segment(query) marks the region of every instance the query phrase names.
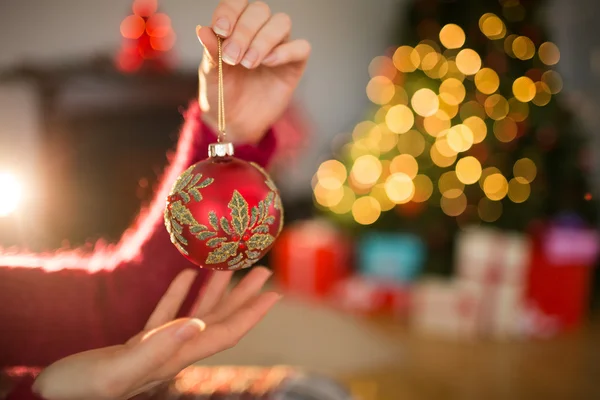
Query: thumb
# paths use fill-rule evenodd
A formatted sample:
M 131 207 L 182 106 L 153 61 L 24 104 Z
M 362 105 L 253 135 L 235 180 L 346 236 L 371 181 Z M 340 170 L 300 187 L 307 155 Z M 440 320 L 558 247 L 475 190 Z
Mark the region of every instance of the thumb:
M 218 42 L 217 37 L 213 30 L 209 27 L 205 27 L 198 25 L 196 29 L 197 36 L 200 42 L 203 46 L 205 51 L 205 56 L 209 57 L 210 61 L 214 63 L 218 56 Z
M 147 379 L 152 372 L 157 370 L 165 364 L 183 345 L 197 337 L 205 328 L 204 322 L 198 319 L 190 318 L 183 318 L 171 322 L 147 333 L 141 339 L 141 340 L 127 351 L 120 354 L 121 362 L 114 363 L 118 370 L 114 372 L 121 377 L 123 382 L 129 382 L 135 385 L 140 384 Z M 180 371 L 174 371 L 175 374 Z M 152 377 L 155 379 L 161 377 Z

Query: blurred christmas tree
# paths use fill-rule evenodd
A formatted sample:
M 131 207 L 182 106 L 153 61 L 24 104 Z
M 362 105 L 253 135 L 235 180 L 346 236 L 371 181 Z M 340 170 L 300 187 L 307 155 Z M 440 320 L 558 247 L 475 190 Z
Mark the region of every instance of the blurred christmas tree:
M 375 58 L 369 66 L 370 80 L 366 92 L 374 107 L 368 120 L 360 122 L 332 159 L 321 164 L 313 181 L 315 199 L 319 207 L 354 229 L 403 230 L 419 234 L 429 245 L 430 253 L 445 265 L 456 229 L 475 224 L 491 224 L 507 229 L 526 230 L 533 221 L 545 220 L 562 213 L 574 213 L 589 221 L 594 219 L 594 210 L 586 180 L 589 156 L 575 121 L 559 95 L 563 86 L 560 74 L 554 69 L 560 58 L 559 50 L 538 22 L 542 2 L 510 0 L 417 0 L 411 7 L 398 44 L 385 55 Z

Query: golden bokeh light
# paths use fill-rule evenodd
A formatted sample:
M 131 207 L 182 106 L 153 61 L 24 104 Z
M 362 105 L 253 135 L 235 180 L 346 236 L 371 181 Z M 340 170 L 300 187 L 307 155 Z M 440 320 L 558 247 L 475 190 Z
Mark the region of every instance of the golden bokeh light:
M 433 52 L 428 54 L 423 58 L 422 63 L 422 68 L 426 75 L 433 79 L 439 79 L 446 75 L 448 71 L 448 66 L 447 61 L 444 56 L 436 52 Z
M 411 110 L 407 106 L 399 104 L 390 108 L 386 116 L 386 122 L 388 127 L 392 132 L 397 133 L 404 133 L 410 130 L 414 124 L 414 116 Z
M 441 135 L 437 137 L 433 147 L 436 147 L 440 154 L 447 157 L 451 157 L 457 155 L 458 152 L 452 148 L 448 142 L 447 134 L 450 130 L 446 131 Z
M 456 217 L 462 214 L 465 210 L 467 206 L 467 199 L 464 193 L 460 193 L 460 195 L 456 197 L 451 198 L 444 196 L 441 197 L 440 204 L 442 210 L 445 214 L 449 216 Z
M 415 187 L 412 179 L 406 173 L 394 173 L 388 177 L 385 183 L 385 191 L 389 199 L 396 204 L 403 204 L 409 202 L 412 198 L 415 192 Z
M 373 223 L 378 219 L 381 214 L 381 206 L 377 200 L 370 196 L 367 196 L 356 199 L 352 207 L 352 214 L 356 222 L 362 225 L 369 225 Z
M 394 65 L 399 71 L 404 72 L 411 72 L 415 71 L 418 67 L 420 63 L 420 57 L 418 52 L 413 48 L 409 46 L 400 46 L 395 51 L 392 59 Z
M 482 120 L 486 118 L 485 108 L 479 103 L 477 101 L 471 100 L 461 105 L 460 110 L 460 118 L 464 121 L 470 117 L 478 117 Z
M 428 176 L 420 174 L 416 176 L 413 180 L 415 191 L 411 201 L 419 203 L 427 201 L 431 196 L 433 192 L 433 184 L 431 180 Z
M 454 118 L 458 113 L 459 109 L 459 105 L 452 105 L 445 102 L 442 98 L 438 96 L 439 102 L 439 109 L 445 113 L 450 119 Z
M 444 197 L 451 198 L 455 198 L 459 196 L 463 193 L 464 189 L 464 183 L 460 181 L 457 175 L 454 171 L 448 171 L 441 175 L 438 181 L 438 188 L 440 192 Z
M 325 207 L 331 207 L 335 206 L 340 203 L 343 198 L 344 194 L 344 190 L 342 186 L 332 190 L 328 189 L 324 187 L 319 183 L 315 184 L 314 193 L 317 203 Z
M 529 198 L 531 191 L 529 183 L 521 181 L 519 178 L 514 178 L 509 181 L 508 187 L 508 195 L 509 199 L 515 203 L 523 203 Z
M 382 105 L 389 103 L 395 95 L 395 86 L 393 82 L 388 78 L 384 76 L 376 76 L 371 79 L 367 85 L 366 90 L 367 95 L 370 101 L 375 104 Z
M 330 210 L 337 214 L 344 214 L 349 213 L 352 209 L 355 199 L 355 194 L 353 190 L 347 186 L 343 186 L 343 195 L 341 200 L 335 205 L 330 207 Z
M 465 34 L 462 28 L 455 24 L 447 24 L 440 30 L 439 37 L 440 41 L 442 45 L 448 49 L 457 49 L 463 46 L 465 42 Z
M 477 72 L 475 76 L 475 84 L 478 90 L 482 93 L 487 94 L 491 94 L 498 90 L 499 84 L 500 83 L 498 74 L 493 70 L 489 68 L 483 68 Z
M 452 78 L 458 79 L 462 82 L 465 78 L 465 74 L 462 73 L 458 68 L 456 64 L 455 60 L 448 60 L 447 63 L 447 71 L 445 76 L 447 79 Z
M 394 158 L 391 162 L 389 170 L 392 174 L 397 173 L 404 173 L 412 179 L 417 175 L 419 167 L 417 162 L 415 158 L 408 154 L 400 154 Z
M 439 101 L 437 96 L 431 89 L 423 88 L 416 91 L 412 97 L 411 102 L 412 107 L 417 114 L 424 117 L 430 116 L 434 114 L 438 111 L 439 107 Z
M 391 102 L 392 104 L 396 105 L 400 104 L 409 106 L 408 105 L 409 103 L 408 99 L 408 95 L 403 87 L 399 85 L 395 85 L 395 94 Z
M 529 60 L 534 56 L 535 52 L 535 46 L 533 42 L 527 37 L 523 36 L 519 36 L 512 41 L 512 52 L 516 58 L 523 60 Z
M 449 129 L 446 134 L 447 141 L 450 148 L 456 152 L 464 152 L 470 149 L 474 143 L 474 139 L 473 134 L 470 128 L 463 124 L 457 124 Z
M 340 161 L 334 160 L 329 160 L 322 163 L 319 167 L 317 171 L 317 177 L 320 184 L 325 188 L 329 190 L 337 189 L 339 187 L 346 181 L 347 175 L 346 167 Z
M 457 157 L 456 154 L 449 156 L 444 155 L 440 152 L 437 145 L 432 146 L 430 150 L 430 157 L 434 164 L 441 168 L 445 168 L 451 166 L 455 162 Z
M 418 68 L 424 69 L 423 68 L 423 61 L 426 56 L 431 53 L 436 53 L 436 51 L 431 45 L 426 42 L 422 42 L 415 46 L 415 50 L 419 56 L 420 62 L 418 66 Z
M 516 161 L 513 167 L 513 174 L 515 178 L 521 178 L 520 180 L 527 183 L 531 183 L 535 178 L 537 174 L 537 169 L 535 163 L 531 159 L 527 158 L 523 158 L 517 161 Z
M 558 72 L 550 70 L 543 73 L 542 78 L 542 82 L 546 84 L 549 89 L 551 94 L 556 94 L 561 91 L 563 87 L 563 83 L 562 78 Z
M 442 82 L 439 88 L 440 97 L 446 104 L 451 105 L 457 105 L 461 103 L 464 99 L 466 94 L 466 90 L 462 82 L 455 78 L 448 78 Z
M 499 120 L 495 121 L 494 124 L 493 129 L 495 137 L 501 142 L 506 143 L 510 142 L 515 139 L 518 133 L 518 128 L 516 122 L 507 116 L 506 118 Z
M 394 65 L 392 60 L 386 56 L 378 56 L 373 59 L 369 65 L 368 69 L 370 77 L 373 78 L 377 76 L 382 76 L 392 80 L 397 76 L 397 70 Z
M 366 120 L 368 121 L 362 121 L 356 124 L 352 132 L 352 137 L 354 141 L 358 141 L 366 137 L 368 137 L 372 129 L 376 127 L 377 125 L 375 122 Z
M 437 137 L 445 131 L 450 128 L 451 124 L 450 118 L 448 116 L 444 111 L 438 110 L 435 114 L 424 118 L 423 123 L 425 129 L 428 134 L 434 137 Z
M 457 67 L 459 71 L 466 75 L 473 75 L 477 73 L 481 67 L 481 59 L 478 53 L 471 49 L 462 49 L 457 55 L 455 60 Z
M 499 174 L 501 173 L 499 169 L 495 167 L 488 167 L 484 169 L 483 169 L 479 183 L 482 190 L 484 189 L 484 183 L 486 178 L 491 175 L 495 174 Z
M 508 183 L 506 179 L 501 173 L 495 173 L 486 177 L 483 184 L 483 189 L 487 197 L 491 200 L 498 201 L 503 199 L 507 195 L 508 191 Z
M 535 82 L 536 94 L 532 102 L 534 104 L 541 107 L 547 105 L 550 101 L 552 96 L 551 95 L 549 87 L 545 83 L 540 81 L 541 82 Z
M 375 156 L 368 154 L 360 157 L 356 160 L 351 170 L 351 175 L 356 182 L 362 185 L 371 185 L 375 184 L 381 175 L 382 169 L 381 161 Z
M 520 4 L 519 0 L 507 0 L 503 5 L 503 14 L 506 19 L 512 22 L 518 22 L 524 19 L 526 14 L 526 10 L 524 6 Z
M 383 123 L 378 125 L 378 129 L 377 129 L 380 133 L 380 138 L 378 143 L 377 143 L 379 150 L 383 153 L 390 151 L 397 145 L 398 141 L 398 135 L 391 131 L 389 129 L 385 123 Z
M 485 197 L 479 200 L 478 207 L 478 214 L 482 221 L 490 223 L 497 221 L 500 217 L 502 213 L 503 209 L 501 201 L 493 201 Z
M 405 133 L 398 136 L 398 142 L 397 146 L 398 150 L 402 153 L 409 154 L 416 157 L 422 154 L 425 148 L 425 140 L 422 134 L 415 130 L 410 130 Z
M 473 144 L 481 143 L 485 138 L 487 134 L 487 127 L 483 119 L 477 116 L 467 117 L 463 122 L 463 124 L 468 127 L 471 131 L 473 136 Z
M 546 42 L 541 44 L 538 50 L 538 55 L 541 61 L 546 65 L 550 66 L 554 65 L 558 63 L 560 59 L 560 52 L 558 48 L 554 43 L 550 42 Z
M 535 97 L 536 93 L 536 88 L 534 82 L 528 77 L 525 76 L 517 78 L 513 83 L 512 90 L 515 98 L 520 101 L 525 103 L 531 101 Z
M 471 156 L 467 156 L 459 160 L 456 165 L 456 175 L 458 179 L 461 182 L 465 184 L 472 184 L 477 183 L 481 176 L 482 168 L 480 162 L 476 158 Z
M 502 95 L 498 94 L 494 94 L 486 98 L 484 106 L 486 113 L 491 119 L 498 120 L 506 117 L 509 111 L 509 106 L 507 101 Z
M 508 102 L 509 106 L 509 112 L 508 116 L 512 119 L 517 122 L 521 122 L 527 119 L 529 115 L 529 104 L 521 102 L 515 98 L 511 98 Z
M 490 39 L 493 40 L 500 39 L 504 37 L 506 33 L 506 28 L 504 24 L 500 18 L 493 14 L 487 13 L 482 16 L 479 21 L 479 24 L 481 32 Z
M 514 55 L 512 46 L 515 39 L 520 36 L 514 34 L 510 34 L 512 35 L 507 36 L 504 41 L 504 50 L 507 55 L 512 58 L 516 58 L 515 53 Z
M 390 200 L 386 193 L 384 184 L 378 184 L 373 187 L 370 193 L 370 196 L 376 199 L 380 206 L 382 212 L 388 211 L 394 208 L 396 204 Z

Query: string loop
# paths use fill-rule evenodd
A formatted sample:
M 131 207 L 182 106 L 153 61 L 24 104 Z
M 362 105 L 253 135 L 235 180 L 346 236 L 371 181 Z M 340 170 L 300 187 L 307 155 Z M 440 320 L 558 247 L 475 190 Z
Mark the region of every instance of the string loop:
M 218 128 L 219 132 L 218 137 L 218 142 L 224 141 L 226 134 L 225 114 L 224 103 L 224 96 L 223 73 L 222 46 L 222 38 L 219 36 L 217 36 L 218 44 Z

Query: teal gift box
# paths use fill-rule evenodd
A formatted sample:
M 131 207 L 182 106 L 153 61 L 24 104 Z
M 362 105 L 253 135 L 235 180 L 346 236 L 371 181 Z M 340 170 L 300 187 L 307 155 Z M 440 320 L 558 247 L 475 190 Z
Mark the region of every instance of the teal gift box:
M 422 270 L 425 262 L 426 248 L 421 238 L 415 235 L 403 233 L 370 233 L 362 236 L 359 241 L 359 251 L 358 258 L 360 271 L 362 275 L 376 278 L 387 279 L 391 279 L 402 282 L 409 282 L 415 279 Z

